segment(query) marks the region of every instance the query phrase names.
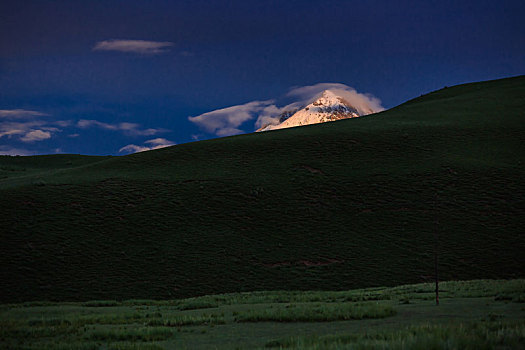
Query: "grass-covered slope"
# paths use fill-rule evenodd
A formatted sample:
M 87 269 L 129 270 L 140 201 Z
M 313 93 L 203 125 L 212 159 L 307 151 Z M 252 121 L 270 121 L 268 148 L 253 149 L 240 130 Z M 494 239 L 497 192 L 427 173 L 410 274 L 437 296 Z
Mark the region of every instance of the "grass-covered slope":
M 438 232 L 441 279 L 505 278 L 524 277 L 525 228 L 523 224 L 524 166 L 525 76 L 457 86 L 430 93 L 386 112 L 371 116 L 323 124 L 193 143 L 121 157 L 87 159 L 69 155 L 53 159 L 53 167 L 32 166 L 44 157 L 0 157 L 0 197 L 0 249 L 1 301 L 166 298 L 249 290 L 302 289 L 342 289 L 421 282 L 432 277 L 434 234 Z

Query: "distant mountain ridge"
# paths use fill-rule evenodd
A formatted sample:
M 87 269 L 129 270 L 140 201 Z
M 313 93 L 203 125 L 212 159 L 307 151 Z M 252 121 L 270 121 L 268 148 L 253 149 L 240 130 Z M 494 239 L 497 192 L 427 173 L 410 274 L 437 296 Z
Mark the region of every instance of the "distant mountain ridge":
M 373 113 L 373 109 L 367 105 L 364 110 L 359 111 L 346 100 L 342 97 L 330 90 L 325 90 L 318 99 L 302 108 L 290 111 L 283 112 L 279 117 L 279 124 L 267 124 L 257 130 L 257 132 L 286 128 L 305 125 L 321 123 L 350 118 L 355 118 L 364 115 Z

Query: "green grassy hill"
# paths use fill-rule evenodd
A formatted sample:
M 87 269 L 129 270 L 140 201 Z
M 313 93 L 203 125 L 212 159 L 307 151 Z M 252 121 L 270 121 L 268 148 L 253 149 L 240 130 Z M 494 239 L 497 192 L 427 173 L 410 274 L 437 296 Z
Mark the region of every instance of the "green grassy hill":
M 439 233 L 440 271 L 441 279 L 509 278 L 524 277 L 525 228 L 523 224 L 525 192 L 523 158 L 525 154 L 525 76 L 450 87 L 420 97 L 388 111 L 371 116 L 311 126 L 197 142 L 123 157 L 88 157 L 68 155 L 27 157 L 0 157 L 0 278 L 2 282 L 1 302 L 36 300 L 88 300 L 92 299 L 169 298 L 253 290 L 311 289 L 336 290 L 424 282 L 432 278 L 434 234 Z

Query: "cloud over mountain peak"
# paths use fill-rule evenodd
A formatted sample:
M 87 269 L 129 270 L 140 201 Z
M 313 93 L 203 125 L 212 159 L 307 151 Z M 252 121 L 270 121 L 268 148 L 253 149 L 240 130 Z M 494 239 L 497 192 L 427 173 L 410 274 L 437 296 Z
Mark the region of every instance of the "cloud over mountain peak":
M 210 111 L 195 117 L 187 118 L 206 132 L 220 136 L 226 136 L 244 133 L 240 126 L 250 121 L 254 121 L 251 130 L 258 130 L 271 126 L 277 125 L 283 122 L 283 114 L 289 113 L 288 118 L 297 111 L 305 107 L 321 97 L 325 90 L 343 99 L 356 110 L 358 115 L 363 115 L 378 112 L 384 110 L 379 99 L 372 95 L 359 93 L 352 87 L 339 83 L 320 83 L 318 84 L 292 88 L 289 92 L 280 98 L 263 101 L 254 101 L 243 104 Z

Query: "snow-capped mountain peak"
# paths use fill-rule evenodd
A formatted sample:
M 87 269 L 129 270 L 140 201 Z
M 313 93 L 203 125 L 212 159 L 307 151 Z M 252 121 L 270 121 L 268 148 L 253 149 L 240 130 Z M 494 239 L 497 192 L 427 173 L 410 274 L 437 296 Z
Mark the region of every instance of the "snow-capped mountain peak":
M 330 90 L 324 90 L 321 95 L 316 101 L 311 104 L 314 105 L 319 105 L 328 106 L 335 105 L 343 103 L 345 103 L 343 99 L 342 98 L 338 96 Z
M 292 127 L 304 125 L 320 123 L 338 120 L 358 117 L 367 113 L 368 111 L 361 113 L 343 98 L 330 90 L 324 90 L 315 101 L 292 113 L 288 111 L 280 115 L 279 124 L 273 124 L 264 126 L 256 131 L 265 131 Z M 373 111 L 370 107 L 370 113 Z

